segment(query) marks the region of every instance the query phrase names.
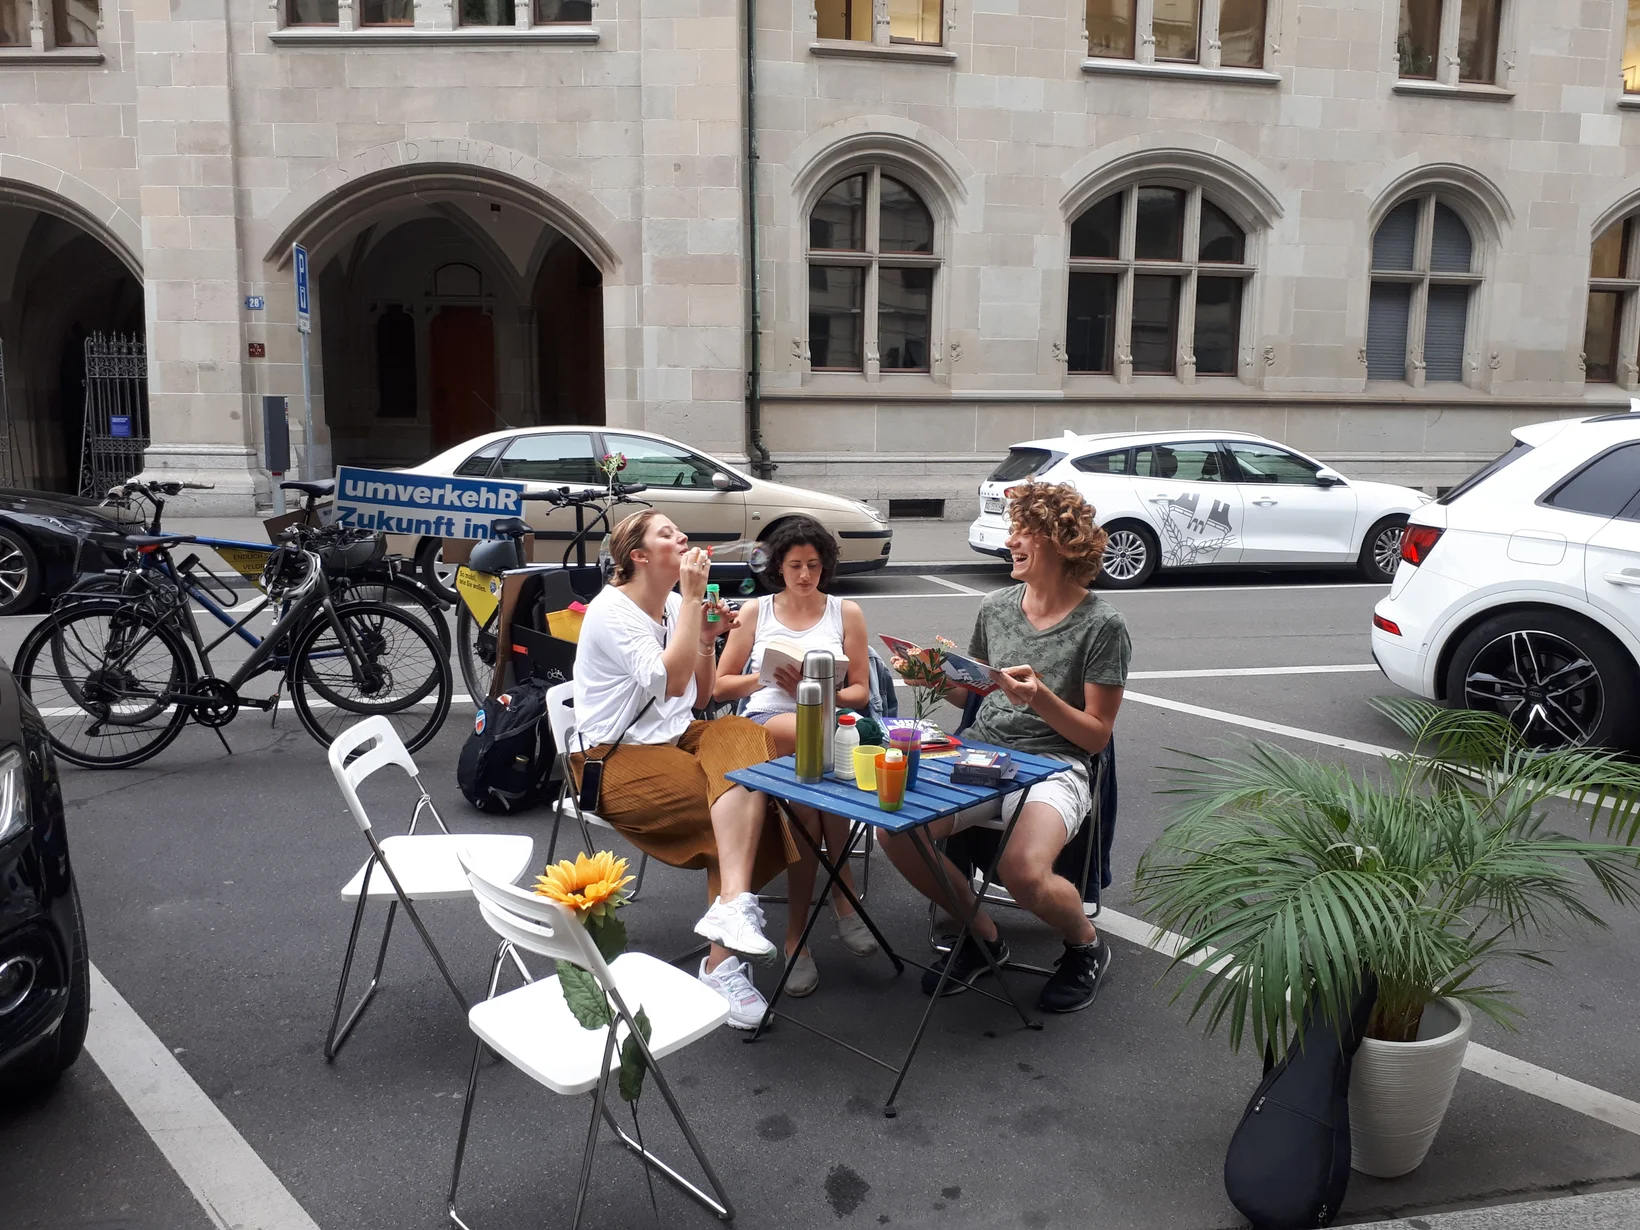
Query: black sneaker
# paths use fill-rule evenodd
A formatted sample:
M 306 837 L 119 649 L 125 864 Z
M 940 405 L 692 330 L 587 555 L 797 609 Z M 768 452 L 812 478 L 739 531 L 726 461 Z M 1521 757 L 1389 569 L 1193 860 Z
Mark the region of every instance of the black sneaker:
M 1109 968 L 1112 953 L 1109 946 L 1101 938 L 1090 945 L 1082 946 L 1065 945 L 1064 951 L 1039 996 L 1038 1006 L 1041 1011 L 1053 1013 L 1067 1013 L 1079 1011 L 1091 1005 Z
M 961 948 L 943 958 L 931 969 L 924 972 L 922 979 L 922 993 L 932 996 L 938 987 L 942 973 L 949 963 L 951 974 L 942 994 L 948 996 L 970 989 L 966 984 L 975 978 L 990 973 L 990 968 L 979 946 L 983 941 L 970 934 Z M 987 945 L 994 960 L 999 966 L 1009 959 L 1009 949 L 1000 935 L 995 941 Z

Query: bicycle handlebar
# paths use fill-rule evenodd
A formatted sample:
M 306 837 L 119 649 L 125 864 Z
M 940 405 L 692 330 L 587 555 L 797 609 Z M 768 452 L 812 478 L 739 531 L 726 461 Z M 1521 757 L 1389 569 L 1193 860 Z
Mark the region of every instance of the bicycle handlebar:
M 152 480 L 146 482 L 134 479 L 110 488 L 108 492 L 109 497 L 124 498 L 136 494 L 140 494 L 152 496 L 158 494 L 173 496 L 184 490 L 214 490 L 214 483 L 204 483 L 188 481 L 166 481 Z
M 546 502 L 558 507 L 583 506 L 597 503 L 611 495 L 620 503 L 626 496 L 639 494 L 649 489 L 647 484 L 632 484 L 616 483 L 605 489 L 590 489 L 580 492 L 574 492 L 567 486 L 550 489 L 544 492 L 534 494 L 526 493 L 520 497 L 523 502 Z

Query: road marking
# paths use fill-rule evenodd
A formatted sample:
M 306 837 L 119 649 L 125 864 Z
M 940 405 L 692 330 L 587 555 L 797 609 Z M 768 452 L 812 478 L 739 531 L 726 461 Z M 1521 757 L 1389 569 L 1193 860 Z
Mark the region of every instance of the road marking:
M 1124 701 L 1131 701 L 1262 732 L 1378 757 L 1391 757 L 1404 754 L 1397 749 L 1336 736 L 1146 694 L 1126 691 L 1123 697 Z
M 1240 585 L 1171 587 L 1167 586 L 1154 586 L 1128 590 L 1113 591 L 1102 588 L 1101 594 L 1108 595 L 1115 591 L 1124 597 L 1151 594 L 1160 595 L 1182 593 L 1241 593 L 1256 594 L 1281 591 L 1312 590 L 1382 589 L 1386 591 L 1391 587 L 1387 584 L 1360 582 L 1344 583 L 1324 583 L 1277 585 Z
M 1164 671 L 1134 671 L 1129 674 L 1129 679 L 1170 679 L 1273 676 L 1346 673 L 1376 673 L 1380 669 L 1374 664 L 1352 664 L 1250 668 L 1197 669 Z
M 318 1226 L 159 1039 L 93 964 L 90 969 L 92 1006 L 86 1049 L 214 1224 L 222 1230 L 318 1230 Z
M 947 591 L 937 591 L 924 593 L 866 594 L 848 595 L 853 601 L 873 601 L 891 599 L 954 599 L 959 597 L 984 596 L 981 591 L 970 591 L 966 594 Z
M 985 596 L 986 591 L 979 590 L 931 575 L 922 575 L 921 579 L 946 588 L 964 596 Z
M 1636 1135 L 1640 1135 L 1640 1103 L 1476 1043 L 1467 1044 L 1463 1066 L 1468 1071 Z M 1095 920 L 1096 926 L 1116 936 L 1172 959 L 1188 946 L 1183 935 L 1162 930 L 1138 918 L 1103 908 Z M 1228 953 L 1193 953 L 1184 963 L 1197 967 L 1210 959 L 1216 963 L 1229 959 Z

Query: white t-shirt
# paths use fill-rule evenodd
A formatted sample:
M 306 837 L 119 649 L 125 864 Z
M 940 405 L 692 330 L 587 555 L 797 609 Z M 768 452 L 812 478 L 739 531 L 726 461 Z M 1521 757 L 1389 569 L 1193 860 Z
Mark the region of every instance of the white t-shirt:
M 679 617 L 681 598 L 675 591 L 666 598 L 665 623 L 658 623 L 617 587 L 605 586 L 588 605 L 578 641 L 573 686 L 579 736 L 587 749 L 613 741 L 625 731 L 623 742 L 630 744 L 657 744 L 675 742 L 689 727 L 697 689 L 692 674 L 681 697 L 666 697 L 667 673 L 661 657 Z M 636 722 L 632 721 L 652 696 L 655 700 Z

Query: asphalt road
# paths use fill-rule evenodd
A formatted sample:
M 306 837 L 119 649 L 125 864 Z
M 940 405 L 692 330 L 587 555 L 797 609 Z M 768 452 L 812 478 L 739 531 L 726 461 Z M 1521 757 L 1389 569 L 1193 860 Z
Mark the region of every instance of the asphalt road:
M 336 893 L 366 855 L 318 749 L 292 720 L 245 712 L 228 731 L 233 756 L 197 727 L 148 765 L 124 773 L 64 772 L 71 833 L 96 966 L 277 1180 L 323 1230 L 440 1226 L 472 1040 L 409 929 L 397 930 L 381 995 L 333 1066 L 320 1053 L 351 913 Z M 878 1113 L 890 1077 L 857 1057 L 784 1024 L 754 1047 L 724 1029 L 664 1064 L 748 1227 L 905 1226 L 1213 1230 L 1242 1224 L 1222 1193 L 1223 1152 L 1261 1067 L 1187 1019 L 1162 956 L 1116 938 L 1116 964 L 1100 1000 L 1088 1011 L 1026 1032 L 1004 1007 L 969 996 L 947 1002 L 937 1016 L 892 1121 Z M 1376 757 L 1325 740 L 1398 747 L 1398 734 L 1364 703 L 1390 686 L 1373 671 L 1229 675 L 1224 671 L 1369 666 L 1367 618 L 1381 590 L 1325 574 L 1174 586 L 1112 597 L 1133 628 L 1135 674 L 1117 726 L 1121 801 L 1110 909 L 1132 915 L 1127 890 L 1139 855 L 1165 824 L 1168 801 L 1154 792 L 1181 752 L 1224 750 L 1251 734 L 1247 719 L 1287 729 L 1267 737 L 1329 760 L 1370 768 Z M 89 1054 L 46 1099 L 0 1112 L 0 1226 L 189 1230 L 214 1224 L 149 1134 L 109 1080 Z M 1343 1222 L 1640 1181 L 1640 1136 L 1508 1084 L 1466 1072 L 1429 1161 L 1398 1181 L 1352 1180 Z M 1640 1102 L 1633 970 L 1640 920 L 1616 913 L 1609 929 L 1560 943 L 1551 969 L 1509 968 L 1524 1020 L 1517 1035 L 1479 1025 L 1476 1041 L 1612 1094 Z M 587 1102 L 550 1095 L 502 1064 L 485 1066 L 463 1188 L 463 1209 L 476 1229 L 568 1224 Z M 909 975 L 895 980 L 886 960 L 858 961 L 829 934 L 816 945 L 822 986 L 794 1010 L 878 1050 L 903 1046 L 924 1003 Z M 966 574 L 872 578 L 840 587 L 863 603 L 872 631 L 965 641 L 981 594 L 1001 578 Z M 700 875 L 656 867 L 626 917 L 634 947 L 667 956 L 687 948 L 705 887 Z M 442 736 L 417 758 L 446 819 L 458 830 L 532 833 L 542 863 L 548 834 L 536 815 L 493 820 L 469 809 L 453 785 L 470 707 L 458 706 Z M 598 1155 L 588 1225 L 637 1228 L 657 1219 L 636 1162 L 607 1145 Z M 429 904 L 427 917 L 463 985 L 477 995 L 489 963 L 490 935 L 469 901 Z M 927 914 L 879 856 L 867 901 L 897 945 L 926 952 Z M 1053 938 L 1026 917 L 1005 911 L 1002 925 L 1026 957 L 1052 958 Z M 675 1156 L 681 1145 L 652 1089 L 641 1108 L 646 1139 Z M 673 1227 L 709 1226 L 710 1217 L 658 1184 L 658 1219 Z M 402 828 L 410 795 L 400 782 L 373 792 L 385 832 Z M 10 659 L 27 621 L 0 620 L 0 650 Z

